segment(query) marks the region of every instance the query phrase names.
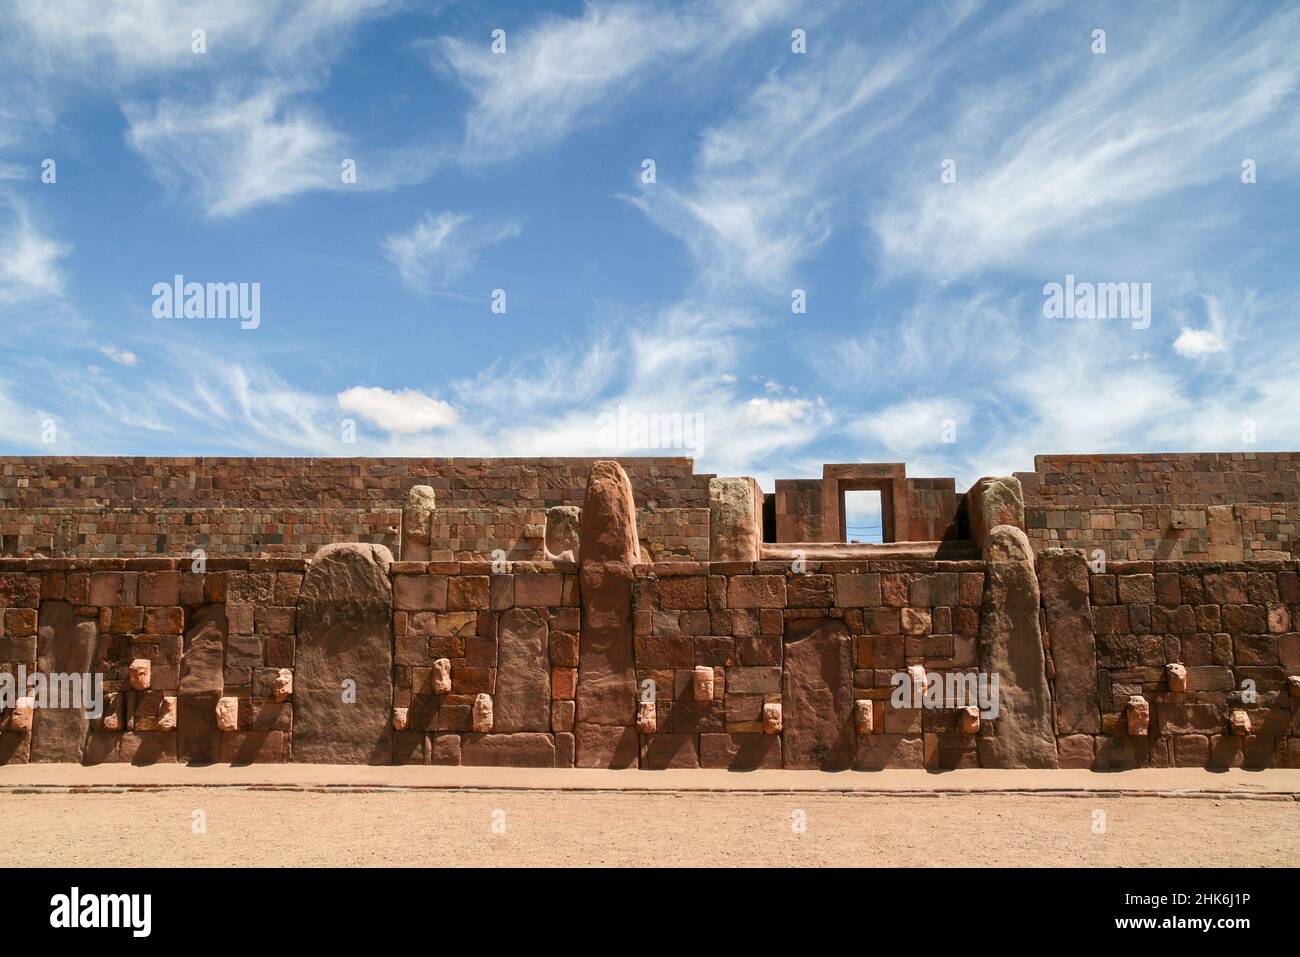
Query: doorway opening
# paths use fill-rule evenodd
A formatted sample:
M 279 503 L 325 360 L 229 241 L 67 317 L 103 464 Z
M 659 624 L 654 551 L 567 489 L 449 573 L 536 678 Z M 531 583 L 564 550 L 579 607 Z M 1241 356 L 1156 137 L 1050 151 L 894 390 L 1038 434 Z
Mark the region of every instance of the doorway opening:
M 881 543 L 885 541 L 881 491 L 877 489 L 844 490 L 842 510 L 845 532 L 845 541 L 851 543 Z

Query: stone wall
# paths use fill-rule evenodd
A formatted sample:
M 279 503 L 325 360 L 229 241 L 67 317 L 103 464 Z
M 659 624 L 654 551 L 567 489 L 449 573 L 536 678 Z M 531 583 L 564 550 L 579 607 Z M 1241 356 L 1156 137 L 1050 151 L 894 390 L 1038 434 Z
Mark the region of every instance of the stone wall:
M 1096 697 L 1096 711 L 1085 719 L 1065 723 L 1058 708 L 1058 729 L 1062 766 L 1115 769 L 1139 766 L 1226 767 L 1300 767 L 1300 712 L 1295 695 L 1300 667 L 1300 635 L 1293 629 L 1300 611 L 1300 580 L 1295 562 L 1262 563 L 1114 562 L 1101 573 L 1087 574 L 1087 592 L 1072 615 L 1095 633 L 1095 679 L 1086 662 L 1055 660 L 1058 698 L 1064 686 Z
M 1109 558 L 1137 560 L 1205 560 L 1229 558 L 1268 561 L 1300 557 L 1300 503 L 1283 503 L 1274 505 L 1174 506 L 1138 505 L 1078 507 L 1050 506 L 1026 507 L 1026 530 L 1035 548 L 1064 547 L 1102 550 Z
M 1126 504 L 1158 505 L 1163 504 L 1222 505 L 1226 504 L 1300 502 L 1300 452 L 1237 452 L 1076 455 L 1038 455 L 1033 472 L 1015 473 L 1023 487 L 1027 506 L 1087 507 Z
M 289 559 L 212 559 L 201 573 L 174 559 L 0 561 L 0 670 L 101 672 L 110 703 L 106 717 L 83 722 L 10 710 L 0 720 L 0 757 L 9 762 L 53 760 L 98 762 L 318 760 L 322 740 L 328 760 L 564 766 L 583 763 L 575 730 L 584 590 L 574 563 L 514 563 L 495 573 L 490 562 L 392 562 L 383 569 L 382 626 L 364 638 L 321 635 L 340 585 L 323 590 L 324 613 L 299 594 L 314 562 Z M 893 707 L 895 677 L 912 669 L 939 677 L 999 668 L 989 648 L 1019 589 L 1038 607 L 1039 594 L 989 580 L 986 561 L 811 561 L 799 573 L 783 562 L 640 564 L 629 582 L 636 714 L 632 766 L 847 769 L 1006 766 L 1005 752 L 980 745 L 996 724 L 950 707 Z M 1037 557 L 1044 630 L 1026 613 L 1014 619 L 1042 643 L 1060 766 L 1105 769 L 1136 766 L 1300 766 L 1300 726 L 1291 687 L 1300 671 L 1300 581 L 1296 563 L 1110 562 L 1104 572 L 1090 572 L 1079 552 L 1048 552 Z M 338 703 L 337 673 L 306 687 L 312 647 L 328 649 L 327 660 L 381 661 L 382 676 L 358 681 L 356 705 Z M 371 729 L 357 743 L 348 732 L 369 702 Z M 150 664 L 149 681 L 133 690 L 130 669 L 141 660 Z M 1015 706 L 1008 683 L 1026 676 L 1003 674 L 1004 709 Z M 491 719 L 475 722 L 480 695 L 490 700 Z M 1145 708 L 1146 723 L 1134 728 L 1129 716 Z M 342 593 L 340 609 L 361 599 Z
M 282 458 L 197 457 L 0 457 L 0 508 L 77 508 L 110 507 L 245 508 L 284 506 L 303 508 L 347 508 L 402 507 L 412 485 L 433 487 L 440 506 L 461 508 L 506 506 L 540 508 L 563 504 L 580 505 L 593 458 Z M 691 458 L 634 457 L 619 459 L 633 481 L 637 503 L 641 507 L 707 507 L 708 475 L 696 475 Z

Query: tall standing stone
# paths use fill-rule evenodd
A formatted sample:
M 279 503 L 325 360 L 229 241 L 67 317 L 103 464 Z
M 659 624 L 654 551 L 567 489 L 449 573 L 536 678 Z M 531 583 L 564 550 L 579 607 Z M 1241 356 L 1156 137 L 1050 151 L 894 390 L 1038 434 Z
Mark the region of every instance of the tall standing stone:
M 576 696 L 576 764 L 581 767 L 632 767 L 638 760 L 638 738 L 635 724 L 637 705 L 633 652 L 632 588 L 634 566 L 640 562 L 635 506 L 630 482 L 621 465 L 613 461 L 598 461 L 592 467 L 582 508 L 579 545 L 582 618 L 579 653 L 579 672 Z
M 809 619 L 789 622 L 785 638 L 781 709 L 784 768 L 843 770 L 852 766 L 856 743 L 854 715 L 853 664 L 852 641 L 842 620 Z
M 1020 481 L 1013 476 L 979 478 L 967 494 L 967 506 L 972 541 L 980 548 L 984 548 L 993 529 L 1001 524 L 1021 529 L 1025 528 L 1025 512 L 1023 492 Z
M 431 529 L 432 517 L 436 509 L 435 491 L 431 486 L 417 485 L 409 490 L 407 502 L 402 511 L 402 520 L 400 554 L 403 561 L 430 561 L 432 554 Z
M 40 604 L 37 653 L 39 670 L 47 675 L 56 674 L 84 676 L 90 679 L 97 640 L 97 627 L 94 621 L 77 622 L 73 606 L 65 601 L 47 601 Z M 90 707 L 90 701 L 83 698 L 81 706 L 68 708 L 52 707 L 61 702 L 49 701 L 50 707 L 34 709 L 30 762 L 81 762 L 84 753 L 89 723 L 85 713 Z M 92 690 L 83 683 L 83 696 Z
M 1044 549 L 1038 557 L 1037 572 L 1055 674 L 1056 730 L 1059 735 L 1101 733 L 1098 693 L 1095 639 L 1090 603 L 1089 569 L 1082 550 Z
M 999 676 L 998 715 L 981 723 L 977 750 L 982 768 L 1057 768 L 1058 757 L 1051 715 L 1051 702 L 1039 616 L 1040 593 L 1030 544 L 1022 529 L 1001 524 L 992 528 L 983 552 L 986 566 L 978 642 L 980 666 L 983 674 Z
M 388 570 L 393 558 L 385 546 L 371 544 L 343 543 L 323 546 L 309 564 L 299 595 L 297 607 L 297 641 L 294 674 L 294 761 L 311 763 L 388 764 L 392 758 L 393 646 L 391 635 L 393 600 Z
M 749 478 L 712 478 L 709 483 L 710 531 L 710 560 L 715 562 L 728 561 L 755 561 L 759 560 L 762 537 L 762 495 L 755 481 Z
M 224 686 L 224 650 L 229 634 L 225 603 L 212 605 L 197 612 L 186 631 L 180 667 L 180 680 L 177 695 L 178 760 L 196 764 L 218 761 L 221 753 L 221 731 L 216 720 L 216 702 L 222 697 Z
M 550 707 L 551 695 L 549 661 L 547 645 L 548 625 L 534 609 L 513 608 L 502 612 L 498 629 L 498 665 L 494 703 L 494 732 L 550 732 Z

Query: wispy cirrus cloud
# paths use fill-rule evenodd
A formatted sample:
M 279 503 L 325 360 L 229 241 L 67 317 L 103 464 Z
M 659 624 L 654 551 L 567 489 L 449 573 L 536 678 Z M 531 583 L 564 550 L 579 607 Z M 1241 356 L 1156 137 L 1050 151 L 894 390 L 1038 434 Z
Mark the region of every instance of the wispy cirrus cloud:
M 434 66 L 452 76 L 469 91 L 473 101 L 466 118 L 462 158 L 469 163 L 490 163 L 513 159 L 525 151 L 553 145 L 574 130 L 592 124 L 644 83 L 709 63 L 710 58 L 779 18 L 782 6 L 774 0 L 713 0 L 683 9 L 660 3 L 589 3 L 579 17 L 545 16 L 530 27 L 506 33 L 506 52 L 494 54 L 485 38 L 440 37 L 431 44 Z
M 49 236 L 37 225 L 25 204 L 0 196 L 0 306 L 8 306 L 61 295 L 64 289 L 65 277 L 62 261 L 73 251 L 71 244 Z
M 521 234 L 521 228 L 513 223 L 490 225 L 475 223 L 470 215 L 444 211 L 437 214 L 428 213 L 410 229 L 388 236 L 383 243 L 384 254 L 397 268 L 403 282 L 414 290 L 427 291 L 435 287 L 444 288 L 472 268 L 481 252 L 492 245 Z

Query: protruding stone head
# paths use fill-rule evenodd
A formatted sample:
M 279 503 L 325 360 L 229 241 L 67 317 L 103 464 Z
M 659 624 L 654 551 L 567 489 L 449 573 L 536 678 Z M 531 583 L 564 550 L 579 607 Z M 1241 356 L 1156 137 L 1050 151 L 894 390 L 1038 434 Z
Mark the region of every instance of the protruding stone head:
M 545 553 L 547 558 L 554 561 L 576 561 L 579 557 L 579 552 L 581 525 L 581 510 L 578 506 L 561 505 L 549 507 L 547 511 L 544 538 Z
M 408 508 L 424 510 L 430 512 L 436 510 L 436 498 L 434 489 L 430 486 L 424 485 L 416 485 L 409 490 L 406 506 Z

